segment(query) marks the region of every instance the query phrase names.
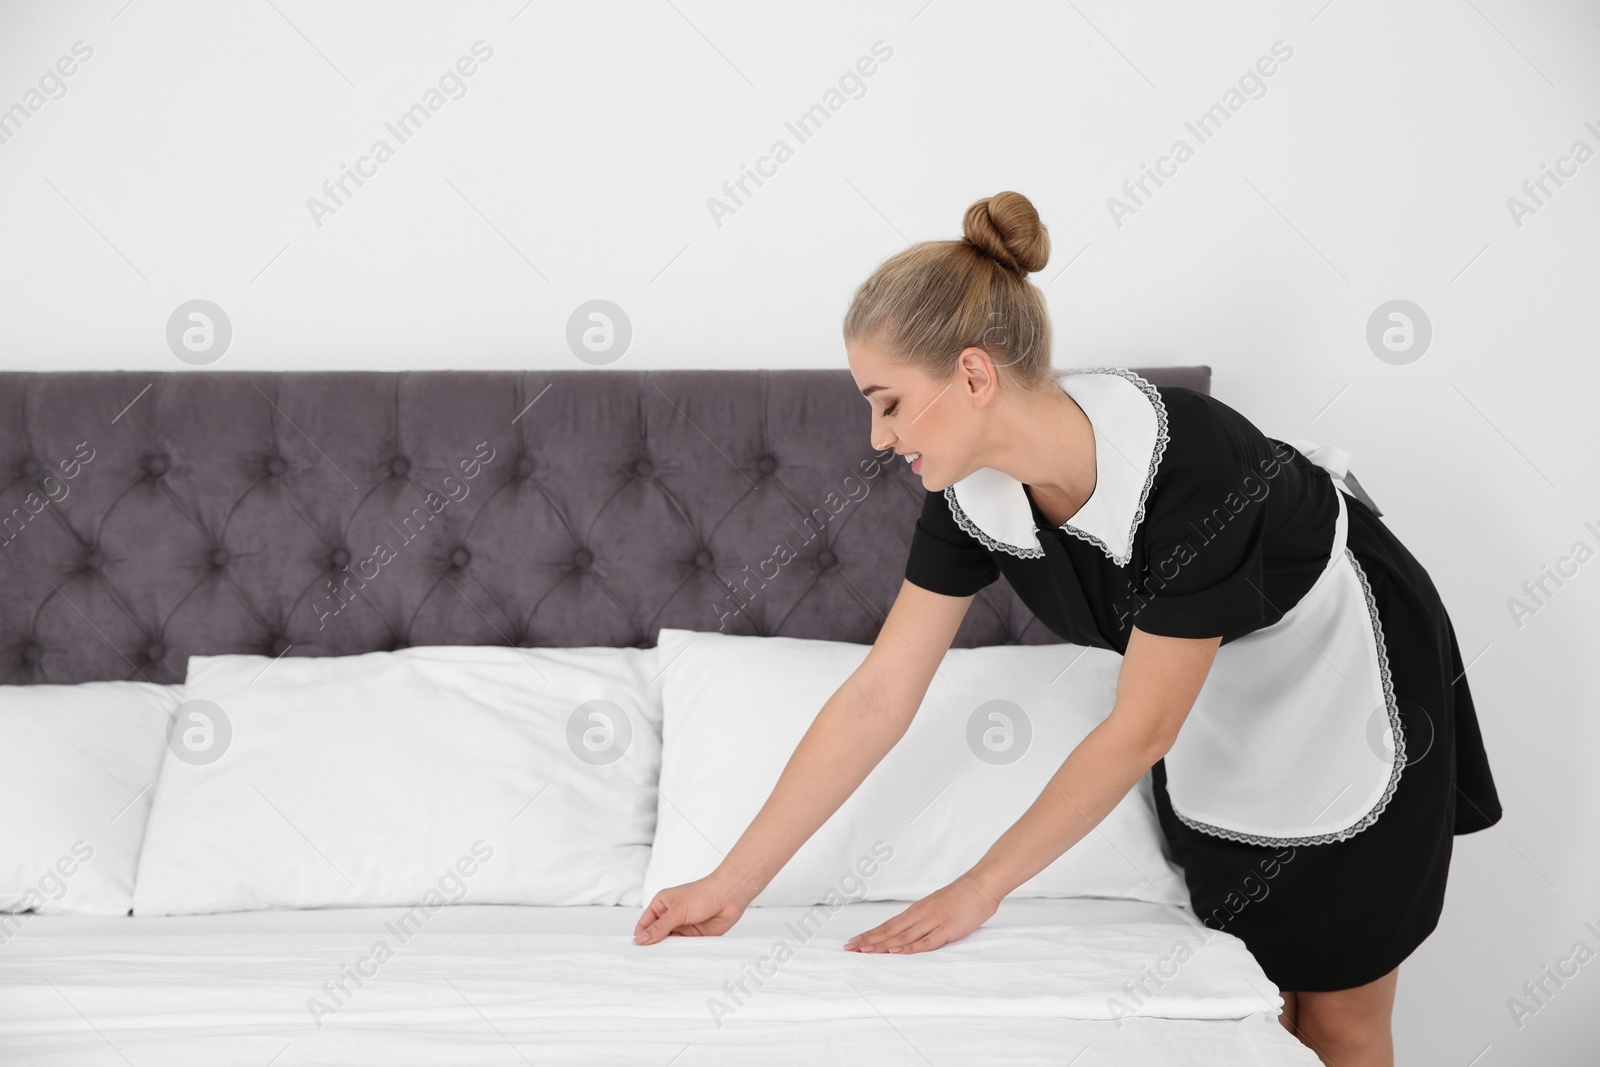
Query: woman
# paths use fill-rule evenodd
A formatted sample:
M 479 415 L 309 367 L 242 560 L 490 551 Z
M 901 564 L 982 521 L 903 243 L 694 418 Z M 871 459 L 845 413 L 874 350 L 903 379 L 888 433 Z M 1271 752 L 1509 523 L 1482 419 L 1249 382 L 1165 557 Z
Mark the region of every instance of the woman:
M 1450 620 L 1427 573 L 1360 497 L 1348 494 L 1339 450 L 1272 440 L 1226 404 L 1188 388 L 1158 387 L 1124 369 L 1053 373 L 1044 296 L 1025 278 L 1048 261 L 1049 235 L 1027 197 L 1005 191 L 968 208 L 964 240 L 923 242 L 887 260 L 858 290 L 843 325 L 853 378 L 873 407 L 873 446 L 904 455 L 927 489 L 900 591 L 872 651 L 821 711 L 749 828 L 711 876 L 657 893 L 636 926 L 636 942 L 725 932 L 777 871 L 852 792 L 905 731 L 976 593 L 1003 575 L 1035 615 L 1063 640 L 1115 650 L 1123 656 L 1113 710 L 1071 753 L 1038 800 L 967 874 L 845 945 L 857 951 L 924 952 L 967 934 L 994 914 L 1001 899 L 1076 843 L 1150 770 L 1161 824 L 1202 921 L 1240 937 L 1284 995 L 1283 1024 L 1331 1064 L 1393 1064 L 1390 1015 L 1399 965 L 1438 923 L 1454 835 L 1493 826 L 1502 815 Z

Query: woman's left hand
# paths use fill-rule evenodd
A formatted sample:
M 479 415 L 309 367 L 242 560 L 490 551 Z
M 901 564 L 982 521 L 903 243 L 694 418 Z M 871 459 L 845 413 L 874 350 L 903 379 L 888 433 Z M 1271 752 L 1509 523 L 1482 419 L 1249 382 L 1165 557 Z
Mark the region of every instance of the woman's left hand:
M 960 938 L 980 926 L 998 910 L 998 903 L 969 875 L 962 875 L 953 883 L 915 902 L 902 912 L 882 924 L 851 939 L 844 945 L 847 950 L 867 952 L 885 951 L 900 953 L 911 953 L 934 949 Z

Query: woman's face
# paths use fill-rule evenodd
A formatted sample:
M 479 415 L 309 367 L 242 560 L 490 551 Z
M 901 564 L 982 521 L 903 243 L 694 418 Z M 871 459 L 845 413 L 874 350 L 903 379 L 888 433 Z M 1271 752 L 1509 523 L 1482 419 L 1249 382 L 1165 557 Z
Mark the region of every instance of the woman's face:
M 938 382 L 917 367 L 892 361 L 883 351 L 867 341 L 852 341 L 846 346 L 852 376 L 871 406 L 871 445 L 876 449 L 890 448 L 913 461 L 912 468 L 929 491 L 937 491 L 959 480 L 982 464 L 969 463 L 979 424 L 979 409 L 988 392 L 981 384 L 993 372 L 986 353 L 976 348 L 967 349 L 950 381 Z M 982 367 L 973 368 L 973 353 Z

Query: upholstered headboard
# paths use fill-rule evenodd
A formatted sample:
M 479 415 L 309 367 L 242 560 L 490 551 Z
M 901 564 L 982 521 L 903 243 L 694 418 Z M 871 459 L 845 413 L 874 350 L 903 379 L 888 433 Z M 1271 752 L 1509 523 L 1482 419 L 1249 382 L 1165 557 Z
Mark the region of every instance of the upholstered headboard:
M 899 585 L 923 487 L 901 460 L 870 448 L 867 406 L 846 369 L 722 371 L 136 372 L 0 373 L 0 683 L 25 684 L 117 679 L 182 682 L 189 654 L 341 655 L 413 645 L 468 644 L 651 646 L 660 627 L 871 642 Z M 956 645 L 1056 642 L 1002 581 L 979 594 Z M 1210 391 L 1210 367 L 1133 368 L 1153 382 Z

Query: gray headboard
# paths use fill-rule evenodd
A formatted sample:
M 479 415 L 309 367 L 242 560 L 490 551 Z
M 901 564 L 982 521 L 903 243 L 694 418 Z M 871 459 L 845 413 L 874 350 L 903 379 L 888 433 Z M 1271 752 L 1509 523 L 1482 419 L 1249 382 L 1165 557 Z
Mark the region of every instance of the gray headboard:
M 871 642 L 899 585 L 923 486 L 892 453 L 875 454 L 868 440 L 868 408 L 846 369 L 828 370 L 269 372 L 228 371 L 0 373 L 0 684 L 70 683 L 111 678 L 181 683 L 189 654 L 342 655 L 414 645 L 468 644 L 651 646 L 660 627 Z M 956 645 L 1057 642 L 1000 581 L 978 596 Z M 1153 382 L 1210 392 L 1210 367 L 1133 368 Z

